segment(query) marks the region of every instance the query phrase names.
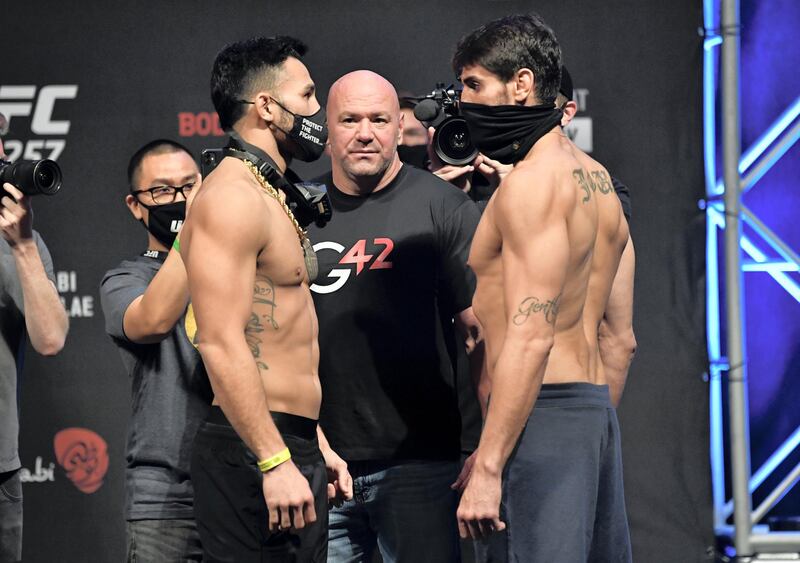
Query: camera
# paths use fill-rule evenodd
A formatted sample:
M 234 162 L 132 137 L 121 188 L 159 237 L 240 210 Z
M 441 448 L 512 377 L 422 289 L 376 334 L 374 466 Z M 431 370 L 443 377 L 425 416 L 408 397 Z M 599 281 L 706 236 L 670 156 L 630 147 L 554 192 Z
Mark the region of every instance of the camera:
M 433 127 L 435 131 L 431 142 L 435 153 L 444 163 L 456 166 L 460 166 L 468 164 L 474 160 L 478 153 L 477 149 L 472 145 L 466 122 L 463 118 L 459 116 L 458 103 L 461 92 L 454 90 L 452 85 L 446 88 L 443 83 L 438 83 L 432 93 L 419 99 L 414 109 L 414 116 L 427 127 Z
M 201 153 L 201 174 L 204 179 L 215 169 L 224 157 L 222 149 L 204 149 Z
M 22 161 L 12 162 L 0 160 L 0 192 L 4 192 L 2 185 L 7 182 L 13 185 L 26 195 L 30 196 L 42 194 L 47 195 L 54 195 L 62 186 L 62 176 L 61 169 L 54 160 L 45 159 L 36 161 Z

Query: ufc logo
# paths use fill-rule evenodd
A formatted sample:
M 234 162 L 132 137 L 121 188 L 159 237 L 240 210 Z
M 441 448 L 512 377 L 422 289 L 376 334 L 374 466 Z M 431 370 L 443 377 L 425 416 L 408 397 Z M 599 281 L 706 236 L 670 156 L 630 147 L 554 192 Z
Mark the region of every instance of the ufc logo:
M 54 114 L 57 101 L 75 99 L 78 91 L 78 85 L 47 85 L 40 88 L 37 96 L 37 86 L 28 85 L 8 86 L 0 86 L 0 112 L 6 116 L 11 133 L 22 138 L 3 139 L 7 159 L 12 162 L 19 159 L 30 160 L 39 160 L 45 158 L 57 160 L 64 150 L 66 143 L 65 138 L 32 139 L 22 140 L 28 137 L 18 126 L 16 131 L 13 125 L 15 118 L 31 117 L 30 131 L 36 135 L 67 135 L 70 128 L 70 120 L 54 120 Z
M 371 254 L 367 254 L 367 241 L 364 239 L 358 240 L 346 253 L 344 245 L 331 241 L 318 242 L 312 247 L 317 254 L 324 250 L 332 250 L 342 255 L 337 264 L 342 265 L 356 265 L 355 272 L 356 277 L 366 270 L 373 270 L 392 269 L 393 265 L 389 258 L 395 244 L 390 238 L 375 238 L 372 243 L 373 249 Z M 316 293 L 321 294 L 333 293 L 343 287 L 349 278 L 353 270 L 349 268 L 333 268 L 326 276 L 336 281 L 328 285 L 312 284 L 310 289 Z
M 31 131 L 37 135 L 67 135 L 70 128 L 70 121 L 63 120 L 57 121 L 53 119 L 54 108 L 57 100 L 64 99 L 75 99 L 78 91 L 78 85 L 48 85 L 41 88 L 37 97 L 36 94 L 36 86 L 0 86 L 0 111 L 9 119 L 9 127 L 12 127 L 13 117 L 23 117 L 32 116 L 31 125 Z

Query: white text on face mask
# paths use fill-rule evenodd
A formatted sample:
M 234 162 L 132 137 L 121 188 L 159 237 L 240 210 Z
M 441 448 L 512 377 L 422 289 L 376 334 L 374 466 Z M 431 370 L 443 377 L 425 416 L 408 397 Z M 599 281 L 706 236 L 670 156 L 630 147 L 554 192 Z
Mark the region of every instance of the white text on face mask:
M 322 131 L 322 126 L 314 123 L 307 120 L 304 120 L 299 132 L 299 136 L 303 138 L 311 141 L 319 145 L 323 144 L 318 136 L 313 134 L 312 128 L 318 131 Z

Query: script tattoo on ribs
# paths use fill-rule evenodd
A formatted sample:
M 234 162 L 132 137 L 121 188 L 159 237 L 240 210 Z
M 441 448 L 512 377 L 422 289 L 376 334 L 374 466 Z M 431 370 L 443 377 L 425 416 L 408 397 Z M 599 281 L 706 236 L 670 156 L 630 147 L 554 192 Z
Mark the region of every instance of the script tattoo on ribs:
M 554 325 L 557 317 L 560 303 L 561 295 L 559 295 L 553 299 L 544 301 L 534 296 L 530 296 L 523 299 L 512 319 L 515 325 L 522 325 L 529 319 L 531 315 L 541 313 L 544 315 L 545 321 L 549 324 Z
M 268 277 L 263 280 L 257 280 L 254 289 L 254 303 L 258 304 L 265 305 L 267 309 L 267 313 L 262 315 L 274 330 L 278 330 L 279 326 L 275 318 L 275 310 L 277 306 L 275 298 L 275 293 L 274 282 Z
M 266 312 L 259 313 L 252 311 L 250 319 L 245 329 L 245 338 L 258 367 L 261 370 L 269 370 L 268 366 L 261 357 L 262 333 L 267 329 L 262 319 L 274 330 L 278 330 L 279 326 L 275 318 L 275 310 L 277 306 L 275 295 L 274 283 L 269 277 L 262 280 L 257 280 L 254 287 L 254 296 L 253 300 L 254 304 L 258 304 L 264 306 Z
M 572 172 L 573 176 L 577 181 L 580 188 L 586 193 L 581 203 L 587 203 L 591 198 L 592 193 L 598 191 L 602 194 L 607 194 L 613 191 L 613 185 L 607 172 L 603 170 L 591 171 L 586 175 L 582 169 L 574 169 Z

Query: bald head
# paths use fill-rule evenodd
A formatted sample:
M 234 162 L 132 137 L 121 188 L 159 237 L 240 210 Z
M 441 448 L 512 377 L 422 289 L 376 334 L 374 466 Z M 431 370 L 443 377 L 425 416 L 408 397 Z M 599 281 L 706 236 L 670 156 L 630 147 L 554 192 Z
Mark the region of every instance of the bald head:
M 391 110 L 398 114 L 400 110 L 396 90 L 390 82 L 377 73 L 367 70 L 357 70 L 344 75 L 337 80 L 331 87 L 329 92 L 327 110 L 328 114 L 344 101 L 351 101 L 360 99 L 365 102 L 372 103 L 380 101 L 380 103 L 393 102 L 387 105 L 387 109 Z
M 361 193 L 374 190 L 385 184 L 384 180 L 393 178 L 400 166 L 396 151 L 397 144 L 402 137 L 402 120 L 396 90 L 389 81 L 372 71 L 360 70 L 345 74 L 333 84 L 329 92 L 327 107 L 332 164 L 336 185 L 340 187 L 349 183 L 355 192 Z

